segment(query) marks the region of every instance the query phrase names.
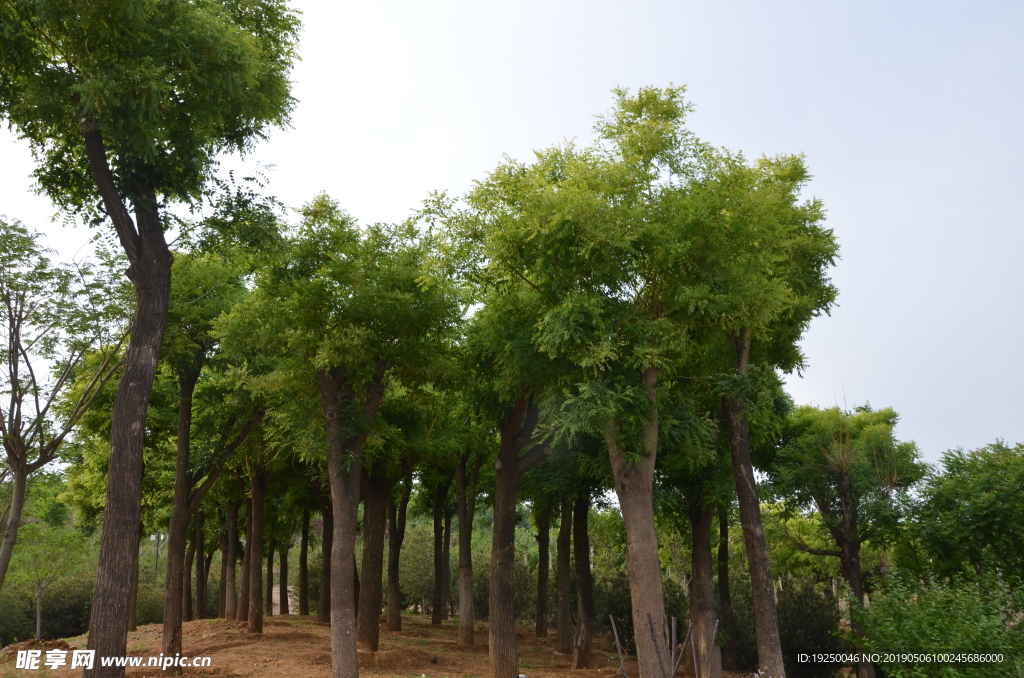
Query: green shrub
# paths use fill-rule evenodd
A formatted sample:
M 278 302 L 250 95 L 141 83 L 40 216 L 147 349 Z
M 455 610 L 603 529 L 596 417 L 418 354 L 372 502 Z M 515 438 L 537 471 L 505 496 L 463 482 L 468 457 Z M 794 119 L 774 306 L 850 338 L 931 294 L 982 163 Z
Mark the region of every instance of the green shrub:
M 811 663 L 799 663 L 796 656 L 800 653 L 836 653 L 848 651 L 849 647 L 840 636 L 840 618 L 837 602 L 830 588 L 826 588 L 811 580 L 790 577 L 778 594 L 777 611 L 779 629 L 786 675 L 795 678 L 830 678 L 836 675 L 841 664 Z
M 903 577 L 893 577 L 880 592 L 875 594 L 868 609 L 856 609 L 853 614 L 865 630 L 864 649 L 873 653 L 926 654 L 942 653 L 1003 654 L 1003 662 L 978 664 L 946 662 L 898 661 L 879 663 L 888 678 L 976 678 L 1016 677 L 1024 674 L 1024 625 L 1021 621 L 1021 606 L 1009 588 L 994 581 L 973 582 L 956 580 L 926 584 Z

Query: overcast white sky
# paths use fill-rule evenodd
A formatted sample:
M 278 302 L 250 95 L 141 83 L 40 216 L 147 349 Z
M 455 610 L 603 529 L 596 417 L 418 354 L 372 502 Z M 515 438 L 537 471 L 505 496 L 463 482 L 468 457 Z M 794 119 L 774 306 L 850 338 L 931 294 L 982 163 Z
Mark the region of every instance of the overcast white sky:
M 275 166 L 268 189 L 293 207 L 326 190 L 363 222 L 400 220 L 435 188 L 462 194 L 505 154 L 527 160 L 532 150 L 569 138 L 588 141 L 594 116 L 610 107 L 612 86 L 686 84 L 696 108 L 690 126 L 704 140 L 749 154 L 804 152 L 815 177 L 809 192 L 824 201 L 843 250 L 834 277 L 840 289 L 839 309 L 814 323 L 804 342 L 810 368 L 789 383 L 799 403 L 893 406 L 903 417 L 897 434 L 917 441 L 930 462 L 950 447 L 978 447 L 999 438 L 1024 442 L 1020 351 L 1023 230 L 1021 217 L 1023 128 L 1024 4 L 1018 2 L 864 1 L 856 3 L 775 0 L 707 2 L 524 0 L 513 2 L 380 0 L 360 2 L 299 1 L 305 25 L 294 92 L 299 101 L 292 127 L 261 146 L 251 161 Z M 55 210 L 31 190 L 31 158 L 24 144 L 0 130 L 0 213 L 46 230 L 52 245 L 69 257 L 89 239 L 88 231 L 47 225 Z

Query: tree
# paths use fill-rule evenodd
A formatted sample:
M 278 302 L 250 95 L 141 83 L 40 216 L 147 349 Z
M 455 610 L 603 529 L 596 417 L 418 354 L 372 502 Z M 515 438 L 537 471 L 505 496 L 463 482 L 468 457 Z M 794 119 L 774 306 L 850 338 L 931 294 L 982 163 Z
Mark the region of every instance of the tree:
M 158 363 L 168 308 L 172 256 L 164 236 L 162 206 L 175 201 L 194 202 L 202 195 L 219 153 L 226 150 L 246 151 L 273 126 L 286 124 L 292 105 L 289 76 L 299 21 L 281 0 L 256 0 L 252 2 L 133 2 L 110 0 L 87 4 L 62 1 L 6 0 L 0 7 L 0 36 L 5 47 L 0 64 L 0 113 L 31 145 L 39 163 L 35 175 L 40 187 L 58 206 L 99 218 L 109 218 L 130 264 L 126 274 L 135 287 L 135 316 L 114 411 L 106 506 L 89 646 L 103 656 L 124 656 L 132 582 L 122 574 L 136 567 L 146 409 Z M 121 676 L 125 668 L 96 666 L 88 675 Z
M 18 537 L 30 476 L 55 460 L 66 438 L 121 366 L 121 324 L 126 315 L 117 303 L 121 298 L 111 280 L 104 278 L 103 269 L 85 264 L 77 268 L 51 263 L 38 235 L 16 222 L 0 221 L 0 398 L 0 436 L 13 489 L 0 551 L 0 591 L 2 589 Z M 88 379 L 75 384 L 87 358 L 90 365 Z
M 62 578 L 74 575 L 81 568 L 84 552 L 84 539 L 81 533 L 62 524 L 52 525 L 41 522 L 33 522 L 23 526 L 25 545 L 19 551 L 17 560 L 19 568 L 32 587 L 35 600 L 35 638 L 40 640 L 41 636 L 43 611 L 42 606 L 42 597 L 46 590 L 55 582 Z
M 810 554 L 840 558 L 842 577 L 849 585 L 857 604 L 863 604 L 865 592 L 860 554 L 863 543 L 881 536 L 886 528 L 891 530 L 897 521 L 901 506 L 906 504 L 908 490 L 924 475 L 925 466 L 918 461 L 915 443 L 896 441 L 894 430 L 898 417 L 891 407 L 876 411 L 866 405 L 848 413 L 836 407 L 826 409 L 804 406 L 794 412 L 787 427 L 785 442 L 771 467 L 772 484 L 794 510 L 812 508 L 818 511 L 838 549 L 814 549 L 802 542 L 797 545 Z M 873 678 L 874 672 L 871 662 L 858 662 L 857 678 Z

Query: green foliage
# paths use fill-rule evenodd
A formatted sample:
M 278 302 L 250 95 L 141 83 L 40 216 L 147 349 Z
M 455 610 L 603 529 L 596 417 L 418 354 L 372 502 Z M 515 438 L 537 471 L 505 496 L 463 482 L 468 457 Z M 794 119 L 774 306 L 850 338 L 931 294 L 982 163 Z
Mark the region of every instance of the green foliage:
M 915 528 L 930 559 L 924 566 L 942 576 L 966 575 L 973 576 L 980 572 L 997 572 L 1009 583 L 1017 587 L 1024 584 L 1024 498 L 1024 443 L 1010 448 L 1001 441 L 983 448 L 968 452 L 957 450 L 945 453 L 942 458 L 943 473 L 931 473 L 924 486 Z
M 1024 627 L 1020 622 L 1022 610 L 1019 593 L 989 577 L 976 582 L 961 580 L 924 584 L 909 577 L 895 576 L 873 597 L 870 607 L 855 611 L 855 617 L 864 628 L 863 650 L 876 653 L 927 654 L 942 653 L 1003 654 L 1002 663 L 953 662 L 901 660 L 881 663 L 886 675 L 895 678 L 947 678 L 1016 677 L 1024 670 Z
M 840 618 L 837 602 L 831 590 L 812 580 L 787 577 L 778 595 L 777 611 L 780 635 L 787 676 L 795 678 L 830 678 L 837 674 L 840 663 L 814 663 L 797 661 L 797 653 L 837 653 L 849 650 L 840 633 Z

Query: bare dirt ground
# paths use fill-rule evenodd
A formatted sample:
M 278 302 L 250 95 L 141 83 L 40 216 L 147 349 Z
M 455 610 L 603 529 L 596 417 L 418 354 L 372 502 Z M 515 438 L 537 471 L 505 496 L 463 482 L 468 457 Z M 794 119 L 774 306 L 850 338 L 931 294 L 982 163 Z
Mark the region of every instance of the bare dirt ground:
M 182 669 L 182 675 L 192 677 L 300 678 L 329 678 L 331 653 L 328 626 L 309 617 L 288 615 L 264 618 L 264 634 L 248 634 L 245 623 L 216 619 L 192 621 L 183 625 L 183 654 L 190 657 L 210 656 L 211 667 Z M 377 653 L 359 651 L 361 675 L 385 678 L 488 678 L 487 625 L 478 621 L 475 648 L 457 647 L 457 621 L 449 621 L 440 626 L 431 626 L 427 617 L 405 616 L 401 632 L 382 631 L 380 649 Z M 615 650 L 606 651 L 607 640 L 602 635 L 595 639 L 592 661 L 593 669 L 570 672 L 568 656 L 553 653 L 553 633 L 546 638 L 538 638 L 530 631 L 521 628 L 517 633 L 521 675 L 531 678 L 613 678 L 620 670 Z M 62 668 L 33 670 L 15 669 L 14 652 L 0 653 L 0 677 L 79 678 L 83 669 Z M 147 658 L 160 655 L 161 625 L 147 625 L 128 635 L 128 654 Z M 45 648 L 84 648 L 87 640 L 83 637 L 47 642 Z M 129 678 L 156 677 L 160 671 L 153 667 L 127 668 Z M 635 663 L 627 661 L 626 670 L 630 678 L 638 677 Z M 726 678 L 739 678 L 743 675 L 726 672 Z

